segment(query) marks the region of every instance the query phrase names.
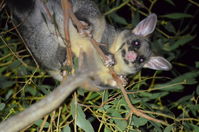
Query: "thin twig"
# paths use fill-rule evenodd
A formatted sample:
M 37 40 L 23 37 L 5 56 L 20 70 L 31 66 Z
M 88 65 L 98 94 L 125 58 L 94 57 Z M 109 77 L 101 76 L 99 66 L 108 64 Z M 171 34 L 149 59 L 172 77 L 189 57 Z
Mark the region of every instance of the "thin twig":
M 44 128 L 45 124 L 46 123 L 49 116 L 50 115 L 46 115 L 44 118 L 44 119 L 40 127 L 39 132 L 42 132 L 43 128 Z
M 112 13 L 117 10 L 121 8 L 130 2 L 132 0 L 128 0 L 124 2 L 120 5 L 112 9 L 105 13 L 104 14 L 105 16 Z
M 76 22 L 75 24 L 78 26 L 81 25 L 79 21 L 77 23 L 76 17 L 74 15 L 72 11 L 72 7 L 71 3 L 67 0 L 61 0 L 61 4 L 63 9 L 64 19 L 64 26 L 63 24 L 64 28 L 65 38 L 67 44 L 66 45 L 67 63 L 70 67 L 71 65 L 71 69 L 73 67 L 72 54 L 71 44 L 69 30 L 69 21 L 71 18 L 72 22 Z M 82 26 L 81 28 L 83 28 Z
M 196 2 L 192 0 L 188 0 L 189 2 L 198 7 L 199 7 L 199 3 Z

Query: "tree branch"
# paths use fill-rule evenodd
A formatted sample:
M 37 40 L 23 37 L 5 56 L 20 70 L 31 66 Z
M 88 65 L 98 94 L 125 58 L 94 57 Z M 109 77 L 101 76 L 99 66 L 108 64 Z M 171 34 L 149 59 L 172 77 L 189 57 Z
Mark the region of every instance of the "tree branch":
M 73 76 L 69 76 L 67 79 L 63 80 L 61 84 L 56 88 L 48 95 L 45 98 L 29 107 L 29 108 L 18 114 L 0 123 L 0 132 L 15 132 L 20 130 L 26 127 L 35 121 L 41 118 L 58 107 L 59 107 L 62 102 L 79 86 L 83 83 L 87 82 L 89 74 L 89 73 L 78 73 Z

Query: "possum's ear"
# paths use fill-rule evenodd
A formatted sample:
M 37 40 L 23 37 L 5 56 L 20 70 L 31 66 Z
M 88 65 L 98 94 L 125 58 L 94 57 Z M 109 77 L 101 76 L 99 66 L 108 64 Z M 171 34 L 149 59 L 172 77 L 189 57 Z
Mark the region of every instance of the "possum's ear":
M 143 66 L 146 68 L 148 68 L 156 70 L 163 70 L 167 71 L 171 69 L 172 67 L 171 63 L 164 58 L 160 56 L 154 56 L 150 57 L 149 61 Z
M 145 36 L 144 37 L 152 33 L 155 29 L 157 21 L 157 17 L 156 14 L 150 14 L 149 16 L 144 19 L 140 22 L 138 24 L 132 31 L 135 35 L 141 36 Z

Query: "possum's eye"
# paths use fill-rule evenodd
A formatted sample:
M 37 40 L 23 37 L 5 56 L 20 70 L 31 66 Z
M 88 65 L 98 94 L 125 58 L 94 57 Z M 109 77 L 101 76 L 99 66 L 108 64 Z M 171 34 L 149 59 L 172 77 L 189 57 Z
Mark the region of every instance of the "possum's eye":
M 137 62 L 141 64 L 142 63 L 146 60 L 145 59 L 143 56 L 139 56 L 138 58 L 137 56 Z
M 133 40 L 131 44 L 136 48 L 139 49 L 141 45 L 141 42 L 138 40 Z

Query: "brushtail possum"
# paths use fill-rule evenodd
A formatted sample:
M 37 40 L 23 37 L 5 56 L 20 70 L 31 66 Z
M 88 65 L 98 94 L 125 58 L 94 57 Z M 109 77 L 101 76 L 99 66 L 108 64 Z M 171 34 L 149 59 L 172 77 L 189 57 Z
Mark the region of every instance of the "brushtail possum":
M 152 53 L 148 37 L 155 29 L 157 21 L 157 17 L 155 14 L 151 14 L 137 24 L 135 28 L 131 30 L 119 30 L 108 24 L 96 5 L 93 1 L 87 0 L 71 0 L 73 7 L 73 11 L 77 18 L 89 25 L 89 31 L 95 40 L 103 44 L 99 46 L 107 56 L 112 55 L 112 59 L 114 63 L 113 67 L 118 75 L 122 75 L 135 74 L 144 67 L 156 70 L 170 70 L 172 66 L 166 59 L 160 56 L 156 56 Z M 19 29 L 28 46 L 28 47 L 36 59 L 55 79 L 62 80 L 61 68 L 66 60 L 66 46 L 65 44 L 63 23 L 64 19 L 60 0 L 46 0 L 48 1 L 40 0 L 7 0 L 8 6 L 12 11 L 17 21 L 21 23 Z M 75 25 L 70 20 L 69 24 L 69 28 L 72 51 L 77 58 L 80 54 L 80 50 L 84 52 L 88 58 L 88 69 L 95 69 L 96 73 L 96 76 L 92 78 L 95 82 L 95 86 L 100 90 L 111 88 L 117 88 L 116 84 L 101 60 L 96 50 L 92 45 L 88 37 L 82 36 L 78 31 Z

